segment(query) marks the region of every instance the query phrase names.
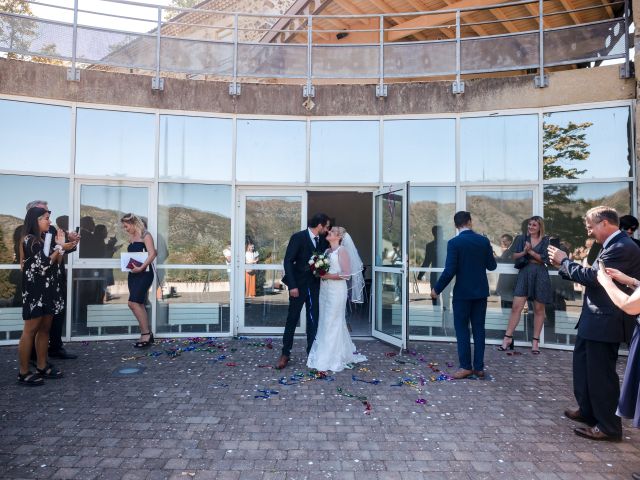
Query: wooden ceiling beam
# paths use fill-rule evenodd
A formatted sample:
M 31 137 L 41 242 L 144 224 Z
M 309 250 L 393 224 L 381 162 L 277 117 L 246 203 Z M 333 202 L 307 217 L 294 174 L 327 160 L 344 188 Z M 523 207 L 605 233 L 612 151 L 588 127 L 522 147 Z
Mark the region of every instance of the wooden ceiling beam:
M 438 14 L 438 13 L 427 15 L 421 15 L 410 20 L 407 20 L 389 29 L 388 36 L 388 41 L 395 41 L 413 35 L 417 32 L 424 29 L 449 23 L 455 21 L 456 13 L 448 11 L 452 8 L 464 8 L 488 6 L 496 4 L 496 0 L 461 0 L 433 12 L 444 11 L 448 12 Z M 498 3 L 504 3 L 509 0 L 498 0 Z
M 479 25 L 463 25 L 465 26 L 472 29 L 478 36 L 489 36 L 489 33 L 485 30 L 483 26 Z M 449 7 L 453 2 L 450 0 L 443 0 Z M 461 18 L 467 15 L 462 14 Z
M 608 1 L 609 0 L 601 0 L 601 2 L 604 6 L 609 16 L 609 18 L 614 18 L 614 14 L 613 10 Z
M 565 9 L 567 11 L 575 9 L 574 5 L 572 4 L 571 0 L 560 0 L 560 2 Z M 577 14 L 577 12 L 567 12 L 567 13 L 574 22 L 576 24 L 578 24 L 583 23 L 582 22 Z
M 525 6 L 530 14 L 535 17 L 535 22 L 538 27 L 539 23 L 539 19 L 538 21 L 539 13 L 538 8 L 535 8 L 532 4 L 528 3 Z M 549 28 L 550 26 L 546 17 L 543 17 L 543 26 Z
M 488 10 L 499 20 L 502 20 L 501 25 L 510 33 L 516 33 L 520 31 L 510 20 L 508 16 L 500 9 L 492 9 Z

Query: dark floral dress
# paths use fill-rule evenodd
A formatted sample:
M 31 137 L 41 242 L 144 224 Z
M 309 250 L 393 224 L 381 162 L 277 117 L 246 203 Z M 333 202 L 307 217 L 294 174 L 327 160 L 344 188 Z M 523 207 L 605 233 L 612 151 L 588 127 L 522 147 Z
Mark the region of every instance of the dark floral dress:
M 63 284 L 63 272 L 60 264 L 50 262 L 50 258 L 43 253 L 44 240 L 38 241 L 33 235 L 29 235 L 23 239 L 24 255 L 24 261 L 22 273 L 22 289 L 23 319 L 27 320 L 47 315 L 54 315 L 60 313 L 64 308 L 65 302 Z

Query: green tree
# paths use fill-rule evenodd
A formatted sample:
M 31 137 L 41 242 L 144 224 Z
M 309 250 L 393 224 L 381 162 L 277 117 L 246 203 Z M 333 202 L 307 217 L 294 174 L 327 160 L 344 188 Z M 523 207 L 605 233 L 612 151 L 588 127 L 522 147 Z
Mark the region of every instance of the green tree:
M 37 27 L 35 22 L 20 17 L 6 16 L 0 26 L 0 43 L 6 46 L 10 50 L 26 51 L 30 49 L 31 44 L 37 33 Z M 30 6 L 25 0 L 0 0 L 0 12 L 4 12 L 22 15 L 23 16 L 33 16 Z M 7 58 L 22 58 L 25 56 L 12 52 L 7 53 Z
M 584 174 L 587 170 L 580 170 L 574 166 L 566 167 L 562 165 L 574 162 L 583 161 L 589 158 L 590 154 L 588 150 L 589 145 L 586 141 L 586 129 L 592 126 L 593 122 L 586 122 L 578 124 L 569 121 L 565 127 L 544 121 L 544 129 L 543 146 L 544 151 L 543 158 L 543 174 L 545 180 L 558 178 L 571 179 L 576 179 L 580 175 Z

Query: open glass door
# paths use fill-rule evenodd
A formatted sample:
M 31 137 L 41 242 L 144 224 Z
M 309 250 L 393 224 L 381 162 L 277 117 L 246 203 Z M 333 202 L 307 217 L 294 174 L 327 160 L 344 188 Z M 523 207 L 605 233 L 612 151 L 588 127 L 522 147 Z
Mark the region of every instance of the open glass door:
M 372 333 L 374 337 L 403 349 L 407 347 L 408 297 L 408 183 L 404 184 L 394 185 L 375 192 L 373 200 L 374 228 L 374 253 L 372 279 L 373 312 Z

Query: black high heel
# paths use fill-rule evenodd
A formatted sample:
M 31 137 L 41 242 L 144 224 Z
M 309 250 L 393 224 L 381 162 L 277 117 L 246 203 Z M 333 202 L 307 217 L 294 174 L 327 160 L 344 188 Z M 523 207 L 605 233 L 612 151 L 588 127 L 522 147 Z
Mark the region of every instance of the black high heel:
M 149 332 L 145 332 L 147 333 L 141 333 L 141 336 L 149 335 L 149 339 L 146 341 L 139 341 L 134 344 L 134 348 L 146 348 L 150 346 L 154 343 L 154 338 L 153 333 Z
M 497 347 L 497 350 L 500 351 L 514 350 L 514 343 L 513 336 L 508 335 L 504 334 L 504 338 L 508 338 L 512 340 L 506 348 L 501 345 Z
M 540 339 L 538 338 L 532 337 L 532 348 L 531 353 L 534 355 L 538 355 L 541 353 L 539 349 L 539 343 Z M 537 341 L 538 343 L 538 349 L 534 349 L 533 346 L 533 341 Z

